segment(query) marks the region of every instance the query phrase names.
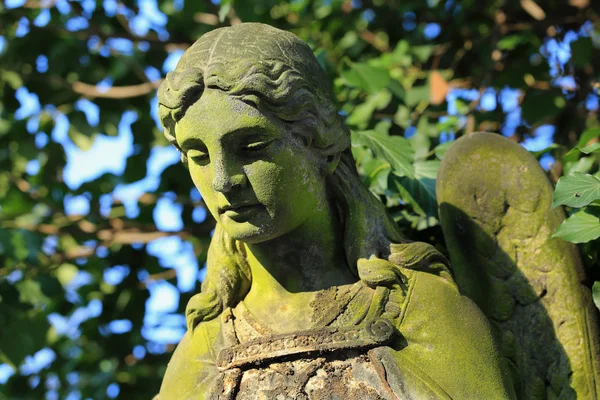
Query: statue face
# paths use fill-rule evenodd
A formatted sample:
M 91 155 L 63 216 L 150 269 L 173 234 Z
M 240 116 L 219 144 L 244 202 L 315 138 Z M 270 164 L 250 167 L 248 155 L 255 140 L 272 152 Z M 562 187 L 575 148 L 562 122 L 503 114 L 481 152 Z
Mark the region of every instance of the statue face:
M 257 243 L 280 236 L 292 231 L 310 218 L 318 218 L 319 211 L 326 205 L 324 161 L 299 138 L 292 136 L 285 123 L 267 111 L 262 111 L 217 89 L 206 89 L 199 100 L 189 108 L 176 127 L 177 142 L 188 158 L 189 170 L 193 181 L 200 192 L 210 212 L 232 238 L 249 243 Z

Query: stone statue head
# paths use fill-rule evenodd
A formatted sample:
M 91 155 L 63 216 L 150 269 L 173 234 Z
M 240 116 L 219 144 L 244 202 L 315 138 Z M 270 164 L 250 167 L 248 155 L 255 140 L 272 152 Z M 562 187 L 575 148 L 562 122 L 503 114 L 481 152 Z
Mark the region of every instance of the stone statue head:
M 212 31 L 204 35 L 185 52 L 174 71 L 169 73 L 159 89 L 159 115 L 169 141 L 182 152 L 182 162 L 188 163 L 192 177 L 217 223 L 208 254 L 207 275 L 202 287 L 202 293 L 195 296 L 188 306 L 188 323 L 192 325 L 216 317 L 225 307 L 233 306 L 243 299 L 251 284 L 252 277 L 245 259 L 244 243 L 270 240 L 289 229 L 297 218 L 310 217 L 310 208 L 303 210 L 300 204 L 313 204 L 318 208 L 321 194 L 331 202 L 340 222 L 347 263 L 356 276 L 370 285 L 391 284 L 400 280 L 399 272 L 388 259 L 395 246 L 409 246 L 402 237 L 381 203 L 361 185 L 350 150 L 350 135 L 336 109 L 328 78 L 308 46 L 295 35 L 263 24 L 247 23 Z M 251 187 L 237 203 L 250 206 L 260 202 L 267 211 L 249 222 L 239 211 L 227 215 L 231 189 L 243 185 Z M 189 146 L 195 139 L 198 129 L 206 140 L 220 142 L 209 177 L 201 169 L 210 156 L 204 146 Z M 275 134 L 286 147 L 287 156 L 263 163 L 260 159 L 262 152 L 267 152 Z M 239 168 L 239 157 L 254 157 L 256 168 L 249 170 Z M 231 147 L 224 146 L 222 142 L 236 143 Z M 297 181 L 304 181 L 304 191 Z

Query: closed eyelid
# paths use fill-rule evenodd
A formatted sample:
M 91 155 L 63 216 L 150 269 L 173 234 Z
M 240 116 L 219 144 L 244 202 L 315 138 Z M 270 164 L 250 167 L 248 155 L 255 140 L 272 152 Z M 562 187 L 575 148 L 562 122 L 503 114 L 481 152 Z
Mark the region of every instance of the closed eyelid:
M 241 147 L 251 147 L 263 145 L 270 143 L 275 140 L 277 139 L 273 137 L 267 137 L 261 136 L 259 137 L 255 137 L 249 140 L 245 140 L 241 142 Z
M 205 150 L 197 149 L 190 149 L 186 151 L 186 155 L 188 155 L 188 157 L 201 156 L 206 155 L 209 153 Z

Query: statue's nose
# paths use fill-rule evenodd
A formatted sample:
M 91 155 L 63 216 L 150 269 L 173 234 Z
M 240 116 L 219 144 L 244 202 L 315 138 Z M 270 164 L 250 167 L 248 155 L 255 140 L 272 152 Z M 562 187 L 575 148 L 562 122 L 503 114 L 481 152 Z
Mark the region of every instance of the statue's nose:
M 212 186 L 214 190 L 223 193 L 229 193 L 232 189 L 243 186 L 247 183 L 247 178 L 245 174 L 241 169 L 222 161 L 215 164 Z

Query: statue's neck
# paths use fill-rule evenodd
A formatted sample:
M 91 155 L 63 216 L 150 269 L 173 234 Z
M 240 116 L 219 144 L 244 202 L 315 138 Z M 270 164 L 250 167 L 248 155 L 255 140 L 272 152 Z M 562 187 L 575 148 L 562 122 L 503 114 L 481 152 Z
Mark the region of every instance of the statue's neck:
M 305 292 L 314 292 L 334 286 L 339 286 L 355 282 L 357 280 L 351 272 L 347 264 L 343 243 L 343 235 L 339 220 L 332 207 L 328 206 L 318 218 L 311 218 L 294 230 L 287 234 L 262 243 L 246 245 L 248 252 L 248 260 L 252 275 L 252 285 L 247 297 L 247 303 L 256 295 L 264 298 L 266 293 L 281 294 L 281 295 Z

